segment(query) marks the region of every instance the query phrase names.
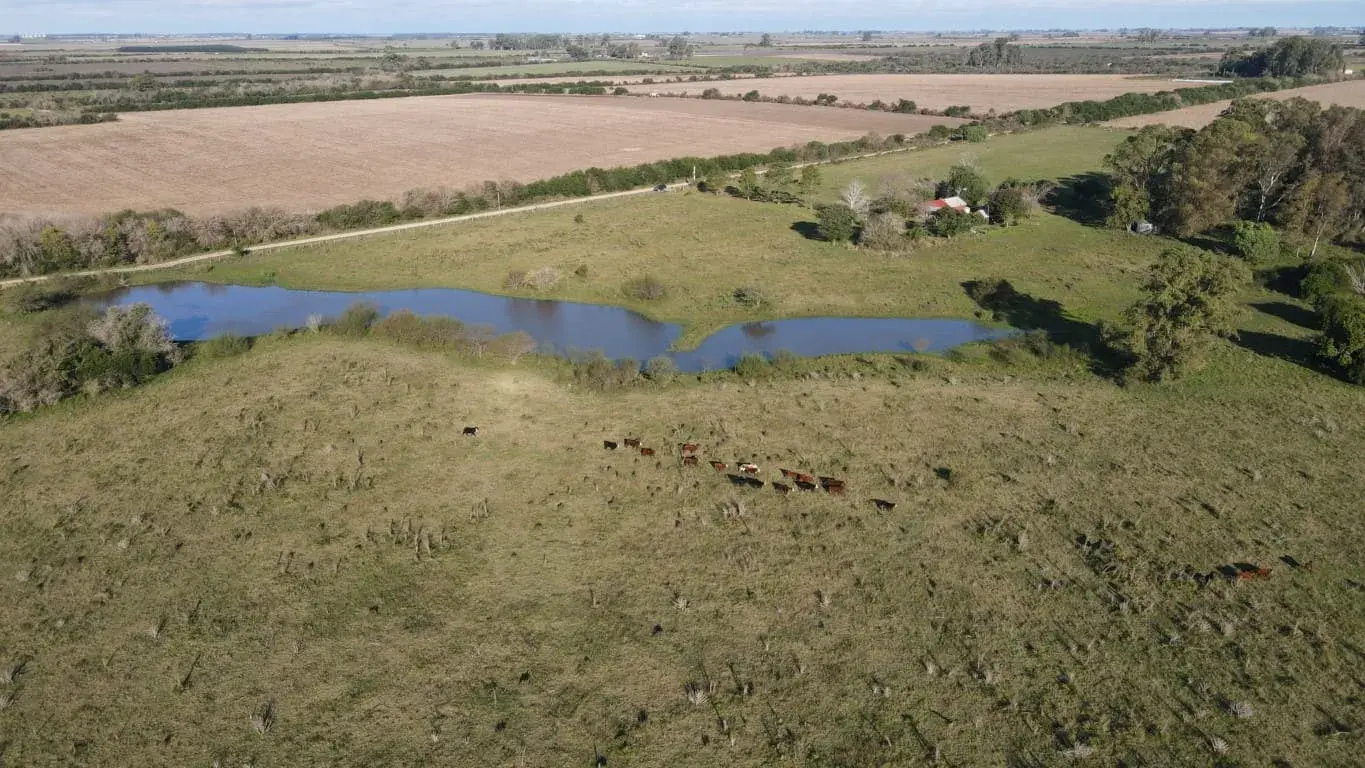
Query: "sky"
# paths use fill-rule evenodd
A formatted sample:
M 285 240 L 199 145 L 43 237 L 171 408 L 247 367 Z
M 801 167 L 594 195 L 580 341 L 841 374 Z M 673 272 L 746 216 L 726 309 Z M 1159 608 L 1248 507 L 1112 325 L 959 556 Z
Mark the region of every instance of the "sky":
M 185 33 L 189 32 L 316 33 L 485 32 L 645 32 L 838 29 L 947 30 L 1152 27 L 1163 28 L 1271 26 L 1365 26 L 1365 2 L 1358 0 L 974 0 L 671 0 L 0 0 L 0 34 L 104 32 Z

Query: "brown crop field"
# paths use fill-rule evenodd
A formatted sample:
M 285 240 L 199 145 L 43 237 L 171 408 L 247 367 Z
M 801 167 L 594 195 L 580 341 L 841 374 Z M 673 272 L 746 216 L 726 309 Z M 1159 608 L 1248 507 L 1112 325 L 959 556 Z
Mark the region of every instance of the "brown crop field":
M 692 82 L 662 86 L 640 86 L 632 89 L 699 96 L 704 89 L 715 88 L 725 94 L 738 95 L 757 89 L 762 95 L 813 98 L 822 93 L 835 93 L 843 102 L 866 103 L 879 99 L 888 103 L 902 98 L 915 101 L 921 108 L 940 110 L 952 105 L 967 105 L 978 112 L 1050 107 L 1066 101 L 1104 99 L 1130 92 L 1156 92 L 1181 87 L 1168 79 L 1117 75 L 1070 75 L 914 74 L 910 75 L 845 75 L 796 77 L 737 82 L 727 81 Z
M 915 134 L 937 123 L 957 124 L 961 121 L 921 116 L 768 104 L 644 98 L 470 95 L 124 114 L 118 123 L 12 131 L 0 133 L 0 168 L 5 169 L 0 213 L 27 215 L 83 214 L 170 207 L 197 214 L 275 205 L 294 211 L 313 210 L 366 198 L 390 198 L 416 186 L 465 186 L 487 180 L 530 181 L 592 166 L 611 167 L 683 156 L 758 151 L 815 140 L 848 140 L 870 132 Z
M 1215 119 L 1233 103 L 1228 100 L 1159 113 L 1134 116 L 1111 121 L 1105 125 L 1121 128 L 1138 128 L 1150 125 L 1162 124 L 1200 129 Z M 1286 99 L 1300 97 L 1326 105 L 1337 105 L 1349 107 L 1365 108 L 1365 80 L 1358 79 L 1258 95 L 1254 98 Z

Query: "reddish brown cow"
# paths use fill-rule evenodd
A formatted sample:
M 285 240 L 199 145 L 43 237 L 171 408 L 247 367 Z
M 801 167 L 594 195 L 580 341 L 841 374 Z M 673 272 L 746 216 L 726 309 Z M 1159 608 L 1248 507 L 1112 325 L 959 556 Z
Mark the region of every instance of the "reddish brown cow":
M 799 478 L 799 473 L 793 471 L 788 469 L 779 469 L 784 478 L 793 479 Z
M 816 480 L 813 476 L 806 474 L 798 473 L 794 479 L 799 484 L 803 483 L 812 486 L 816 486 Z
M 629 448 L 635 448 L 637 449 L 641 447 L 641 443 L 640 439 L 627 438 L 623 441 L 625 446 Z
M 691 454 L 695 453 L 699 450 L 699 446 L 694 443 L 685 443 L 681 445 L 682 454 Z
M 682 464 L 685 466 L 697 466 L 699 462 L 698 457 L 694 455 L 682 456 Z
M 839 479 L 827 477 L 820 477 L 821 484 L 830 494 L 842 494 L 846 486 L 844 481 Z
M 644 456 L 655 456 L 655 451 L 653 448 L 641 447 L 639 450 L 640 454 Z
M 725 472 L 728 468 L 728 464 L 714 460 L 709 462 L 711 466 L 715 469 L 720 472 Z
M 740 470 L 740 471 L 746 474 L 753 475 L 757 474 L 761 471 L 757 465 L 750 463 L 744 463 L 737 466 Z

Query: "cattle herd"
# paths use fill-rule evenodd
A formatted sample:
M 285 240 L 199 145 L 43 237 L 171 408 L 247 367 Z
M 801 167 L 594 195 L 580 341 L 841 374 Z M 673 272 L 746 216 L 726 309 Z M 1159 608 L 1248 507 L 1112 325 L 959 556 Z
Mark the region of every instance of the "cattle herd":
M 785 497 L 795 489 L 811 492 L 821 489 L 832 495 L 844 495 L 847 485 L 843 479 L 825 476 L 817 476 L 788 469 L 779 469 L 785 483 L 774 479 L 771 484 L 774 490 Z M 737 486 L 758 489 L 765 488 L 768 483 L 758 477 L 761 472 L 759 465 L 741 461 L 734 465 L 736 472 L 730 472 L 730 463 L 709 459 L 710 466 L 718 472 L 725 474 L 731 483 Z M 656 456 L 656 449 L 643 446 L 640 438 L 626 438 L 620 442 L 604 440 L 602 444 L 605 450 L 617 450 L 622 446 L 636 451 L 642 456 Z M 682 443 L 680 447 L 680 462 L 683 467 L 697 467 L 700 463 L 700 446 L 695 443 Z M 879 511 L 892 511 L 897 503 L 882 499 L 871 499 Z

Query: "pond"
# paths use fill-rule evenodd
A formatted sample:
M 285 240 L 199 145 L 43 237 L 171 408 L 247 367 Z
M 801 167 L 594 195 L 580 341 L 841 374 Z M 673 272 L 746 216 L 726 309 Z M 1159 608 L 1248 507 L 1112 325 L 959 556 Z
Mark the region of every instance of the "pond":
M 144 302 L 169 323 L 171 335 L 179 341 L 198 341 L 229 333 L 252 336 L 306 325 L 310 316 L 335 317 L 356 302 L 371 302 L 384 314 L 405 309 L 420 315 L 445 315 L 471 325 L 487 325 L 499 333 L 526 332 L 545 350 L 560 354 L 600 349 L 608 358 L 644 361 L 659 355 L 671 355 L 681 371 L 694 372 L 732 367 L 745 354 L 773 355 L 781 350 L 802 357 L 837 354 L 881 352 L 940 352 L 963 344 L 1001 338 L 1013 332 L 964 320 L 830 317 L 789 319 L 727 327 L 705 339 L 695 350 L 669 352 L 682 331 L 681 325 L 657 322 L 624 308 L 564 301 L 513 298 L 457 289 L 424 289 L 360 292 L 312 291 L 188 282 L 133 287 L 85 298 L 84 302 L 96 308 Z

